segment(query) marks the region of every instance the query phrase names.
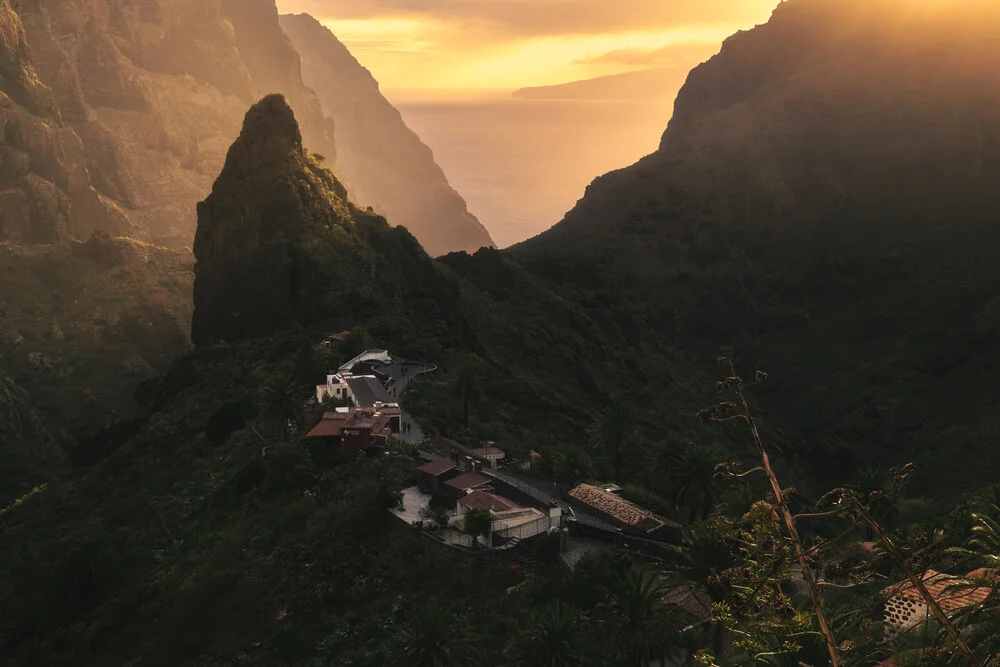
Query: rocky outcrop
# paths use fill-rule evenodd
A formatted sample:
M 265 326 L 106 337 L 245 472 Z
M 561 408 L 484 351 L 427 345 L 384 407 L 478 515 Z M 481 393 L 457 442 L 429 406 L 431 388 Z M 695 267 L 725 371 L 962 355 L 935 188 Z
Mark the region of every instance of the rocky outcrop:
M 310 326 L 322 321 L 359 322 L 389 314 L 406 320 L 407 314 L 425 307 L 430 294 L 455 293 L 420 244 L 404 227 L 392 227 L 374 212 L 357 208 L 348 200 L 346 189 L 323 164 L 321 156 L 306 151 L 295 115 L 284 98 L 274 94 L 259 101 L 247 113 L 242 132 L 229 151 L 225 165 L 208 198 L 198 206 L 198 227 L 194 248 L 196 257 L 192 338 L 196 345 L 274 334 L 298 326 Z
M 195 311 L 191 336 L 196 344 L 244 337 L 263 336 L 287 328 L 321 303 L 317 281 L 323 268 L 309 251 L 326 235 L 348 230 L 352 222 L 346 206 L 346 191 L 316 157 L 305 152 L 299 126 L 285 98 L 272 94 L 254 105 L 246 115 L 242 132 L 229 151 L 225 165 L 208 198 L 198 206 L 198 227 L 195 242 Z
M 486 229 L 468 210 L 465 201 L 451 187 L 429 148 L 405 124 L 400 114 L 382 95 L 375 79 L 331 32 L 310 15 L 282 15 L 280 24 L 302 57 L 302 73 L 305 83 L 318 93 L 324 111 L 334 122 L 337 147 L 336 171 L 350 191 L 353 199 L 362 205 L 372 205 L 392 223 L 407 227 L 433 256 L 459 250 L 473 251 L 493 243 Z
M 31 50 L 36 69 L 24 75 L 50 87 L 49 117 L 61 116 L 72 140 L 72 156 L 86 172 L 105 206 L 128 222 L 114 227 L 101 219 L 71 236 L 85 239 L 94 227 L 116 232 L 127 230 L 142 238 L 180 246 L 189 244 L 195 225 L 195 205 L 208 191 L 238 130 L 246 106 L 265 92 L 284 92 L 299 112 L 310 147 L 333 158 L 335 154 L 331 124 L 323 115 L 317 100 L 301 81 L 298 58 L 281 32 L 273 0 L 153 0 L 139 4 L 118 0 L 96 3 L 85 0 L 14 0 L 13 7 L 24 25 L 25 51 Z M 54 201 L 52 197 L 29 196 L 31 203 Z
M 0 239 L 31 243 L 59 243 L 76 236 L 85 236 L 97 228 L 120 231 L 125 227 L 124 219 L 113 203 L 101 197 L 92 186 L 80 138 L 64 123 L 52 91 L 39 80 L 21 21 L 7 0 L 0 1 L 0 148 Z

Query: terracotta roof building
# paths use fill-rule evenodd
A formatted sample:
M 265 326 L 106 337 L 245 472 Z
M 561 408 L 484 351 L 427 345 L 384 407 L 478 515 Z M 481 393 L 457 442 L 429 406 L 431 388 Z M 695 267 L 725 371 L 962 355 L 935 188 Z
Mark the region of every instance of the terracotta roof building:
M 481 490 L 477 490 L 460 497 L 457 503 L 456 516 L 452 518 L 453 525 L 464 528 L 465 516 L 470 510 L 488 510 L 491 520 L 491 533 L 482 540 L 489 546 L 493 546 L 494 537 L 505 543 L 514 537 L 518 540 L 532 537 L 547 532 L 552 528 L 560 526 L 560 513 L 557 508 L 548 515 L 534 507 L 524 507 L 509 499 Z
M 450 479 L 458 475 L 459 471 L 451 462 L 445 461 L 432 461 L 417 468 L 417 486 L 423 492 L 429 494 L 433 494 L 440 490 L 441 486 Z
M 467 472 L 445 482 L 446 485 L 455 491 L 464 492 L 467 490 L 481 490 L 489 487 L 491 483 L 491 479 L 475 472 Z
M 371 448 L 383 449 L 393 435 L 399 432 L 400 411 L 398 405 L 380 405 L 376 407 L 364 408 L 342 408 L 324 413 L 322 418 L 305 436 L 307 440 L 318 443 L 314 456 L 318 456 L 317 463 L 321 465 L 332 465 L 356 458 L 361 451 Z
M 698 625 L 713 618 L 712 601 L 706 590 L 692 584 L 683 584 L 668 591 L 664 599 L 667 603 L 675 605 L 688 614 L 693 625 Z
M 923 584 L 945 614 L 950 615 L 963 609 L 982 605 L 992 592 L 992 586 L 983 586 L 979 570 L 974 571 L 967 577 L 959 577 L 927 569 L 922 578 Z M 923 623 L 933 616 L 924 599 L 916 588 L 908 579 L 887 588 L 882 592 L 888 597 L 884 609 L 884 617 L 886 624 L 898 632 L 907 630 Z
M 585 506 L 587 511 L 591 511 L 604 518 L 642 534 L 652 533 L 666 526 L 676 527 L 676 524 L 611 492 L 600 487 L 587 484 L 581 484 L 569 492 L 569 496 Z

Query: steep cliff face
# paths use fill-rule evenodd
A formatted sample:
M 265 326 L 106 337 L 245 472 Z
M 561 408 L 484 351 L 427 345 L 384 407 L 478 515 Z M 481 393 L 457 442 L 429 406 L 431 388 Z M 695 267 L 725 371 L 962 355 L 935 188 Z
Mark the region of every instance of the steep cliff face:
M 118 0 L 93 3 L 88 0 L 14 0 L 13 7 L 23 22 L 29 48 L 37 68 L 37 78 L 51 89 L 55 102 L 53 109 L 79 139 L 74 145 L 75 155 L 91 174 L 93 185 L 103 198 L 118 205 L 133 228 L 133 233 L 143 238 L 186 246 L 195 230 L 195 204 L 206 195 L 240 126 L 245 106 L 265 92 L 285 92 L 303 119 L 307 140 L 312 149 L 335 156 L 331 124 L 323 116 L 318 101 L 301 81 L 298 59 L 281 32 L 273 0 L 222 1 L 156 0 L 139 4 Z M 91 226 L 107 229 L 106 223 Z
M 87 236 L 94 228 L 122 231 L 124 218 L 112 203 L 100 197 L 92 186 L 80 138 L 64 123 L 52 91 L 39 80 L 21 21 L 7 0 L 0 1 L 0 146 L 0 239 L 32 243 L 59 243 L 76 236 Z
M 334 316 L 348 320 L 392 311 L 409 289 L 417 290 L 435 280 L 432 262 L 405 228 L 391 228 L 382 217 L 357 209 L 347 200 L 347 192 L 316 154 L 306 152 L 294 113 L 282 95 L 270 95 L 254 105 L 246 115 L 241 135 L 229 150 L 226 163 L 208 198 L 198 206 L 198 226 L 194 248 L 196 257 L 192 338 L 197 344 L 267 335 Z
M 779 5 L 769 23 L 729 38 L 718 55 L 692 72 L 678 98 L 675 114 L 657 152 L 632 167 L 598 178 L 560 225 L 513 250 L 525 263 L 570 291 L 586 280 L 606 291 L 591 307 L 614 301 L 628 302 L 630 312 L 674 334 L 674 339 L 707 352 L 723 342 L 747 343 L 746 361 L 759 360 L 776 377 L 766 406 L 806 434 L 809 444 L 830 443 L 840 453 L 827 469 L 847 471 L 859 459 L 877 463 L 912 456 L 938 471 L 942 488 L 955 488 L 958 474 L 981 480 L 973 464 L 998 425 L 984 400 L 955 400 L 989 386 L 1000 360 L 995 352 L 1000 330 L 994 287 L 1000 275 L 992 258 L 1000 247 L 1000 52 L 992 45 L 1000 29 L 1000 7 L 982 0 L 931 3 L 888 0 L 789 0 Z M 942 451 L 950 463 L 935 467 Z
M 435 162 L 432 152 L 405 124 L 400 114 L 382 95 L 375 79 L 331 32 L 310 15 L 282 15 L 280 24 L 302 57 L 302 73 L 305 83 L 318 93 L 324 111 L 334 122 L 338 154 L 335 171 L 344 181 L 355 201 L 362 205 L 372 205 L 392 223 L 408 227 L 432 256 L 458 250 L 473 251 L 493 243 L 486 229 L 468 210 L 465 201 L 450 186 L 445 175 Z

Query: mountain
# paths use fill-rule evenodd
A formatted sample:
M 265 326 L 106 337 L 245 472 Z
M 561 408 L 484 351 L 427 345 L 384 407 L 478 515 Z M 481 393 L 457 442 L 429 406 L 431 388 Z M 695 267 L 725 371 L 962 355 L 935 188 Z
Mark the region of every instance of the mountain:
M 82 0 L 44 0 L 40 2 L 15 2 L 7 20 L 13 24 L 20 19 L 22 63 L 15 64 L 25 77 L 50 90 L 47 114 L 54 120 L 79 174 L 72 181 L 77 190 L 86 188 L 88 178 L 98 196 L 116 214 L 115 227 L 101 222 L 82 205 L 66 206 L 73 216 L 91 220 L 89 227 L 177 245 L 188 245 L 194 229 L 194 206 L 209 189 L 248 104 L 263 92 L 284 92 L 298 108 L 312 145 L 335 158 L 331 124 L 324 118 L 314 95 L 302 83 L 296 54 L 279 29 L 274 3 L 267 0 L 208 0 L 154 0 L 139 7 L 121 0 L 104 3 L 100 8 Z M 89 233 L 71 235 L 85 240 Z
M 99 6 L 84 0 L 46 0 L 27 2 L 6 0 L 0 7 L 5 35 L 2 58 L 7 130 L 2 149 L 10 154 L 1 177 L 5 190 L 0 206 L 0 240 L 53 243 L 87 238 L 95 229 L 175 247 L 189 246 L 195 229 L 195 205 L 209 192 L 250 103 L 269 93 L 282 93 L 297 113 L 307 145 L 347 179 L 355 196 L 407 227 L 435 254 L 492 245 L 489 235 L 450 186 L 431 154 L 379 92 L 374 80 L 330 33 L 308 17 L 287 17 L 283 22 L 308 54 L 304 73 L 296 47 L 282 30 L 274 0 L 151 0 L 138 7 L 125 0 L 112 0 Z M 323 91 L 322 102 L 311 88 Z
M 392 223 L 408 227 L 433 257 L 457 250 L 474 251 L 493 244 L 488 232 L 468 210 L 465 201 L 451 187 L 429 148 L 405 124 L 400 114 L 383 96 L 375 79 L 336 38 L 331 31 L 307 14 L 281 16 L 281 26 L 301 56 L 303 81 L 318 93 L 324 114 L 333 119 L 337 149 L 336 172 L 343 180 L 355 201 L 362 205 L 372 205 Z
M 386 295 L 405 301 L 409 285 L 416 290 L 425 282 L 420 274 L 428 274 L 433 283 L 433 266 L 414 237 L 403 228 L 393 228 L 373 212 L 359 210 L 347 199 L 347 191 L 315 155 L 306 152 L 294 113 L 282 96 L 268 96 L 252 107 L 210 196 L 198 206 L 199 224 L 194 247 L 196 257 L 192 337 L 196 344 L 270 335 L 287 329 L 291 324 L 308 325 L 336 314 L 339 318 L 360 318 L 391 307 Z
M 990 44 L 1000 25 L 1000 9 L 993 3 L 971 0 L 949 3 L 902 3 L 889 0 L 789 0 L 779 5 L 768 23 L 728 39 L 719 54 L 690 73 L 658 151 L 633 166 L 598 178 L 575 208 L 553 229 L 512 249 L 512 255 L 567 293 L 580 293 L 581 279 L 603 286 L 649 323 L 672 333 L 677 343 L 708 356 L 719 343 L 740 343 L 746 363 L 763 365 L 776 379 L 762 395 L 765 408 L 802 437 L 801 456 L 833 452 L 823 469 L 840 482 L 863 462 L 879 466 L 914 459 L 927 471 L 924 490 L 945 495 L 988 481 L 979 465 L 1000 425 L 984 397 L 1000 362 L 995 350 L 1000 330 L 995 288 L 1000 275 L 992 258 L 1000 245 L 996 211 L 1000 208 L 1000 90 L 996 77 L 1000 54 Z
M 0 92 L 0 106 L 4 140 L 0 146 L 2 190 L 0 197 L 0 239 L 34 243 L 56 243 L 72 237 L 86 237 L 96 228 L 119 231 L 123 228 L 124 216 L 111 201 L 99 194 L 92 185 L 80 139 L 63 121 L 52 91 L 40 81 L 27 41 L 23 24 L 7 0 L 1 0 L 0 5 L 0 73 L 3 83 Z
M 514 98 L 530 100 L 612 100 L 624 101 L 645 100 L 673 100 L 688 74 L 689 69 L 680 67 L 666 67 L 640 71 L 628 72 L 554 85 L 519 89 L 512 94 Z
M 545 446 L 555 462 L 559 448 L 567 450 L 565 471 L 584 464 L 563 441 L 581 438 L 607 397 L 648 378 L 629 398 L 639 410 L 661 410 L 654 427 L 684 433 L 694 409 L 711 391 L 682 391 L 674 378 L 692 377 L 688 363 L 667 353 L 653 332 L 616 330 L 615 323 L 597 323 L 493 248 L 432 259 L 407 230 L 353 204 L 335 177 L 306 146 L 292 109 L 284 98 L 273 94 L 252 105 L 209 197 L 199 206 L 192 333 L 196 346 L 140 389 L 142 414 L 87 441 L 95 450 L 77 462 L 73 475 L 53 479 L 47 488 L 0 512 L 0 648 L 8 664 L 86 667 L 113 664 L 235 664 L 250 650 L 259 664 L 394 664 L 404 659 L 398 624 L 418 613 L 421 603 L 445 590 L 448 600 L 475 614 L 484 633 L 485 664 L 497 664 L 516 612 L 498 629 L 493 599 L 525 580 L 524 569 L 460 554 L 402 526 L 387 510 L 416 473 L 405 455 L 358 460 L 335 470 L 318 470 L 300 433 L 288 434 L 286 406 L 298 408 L 339 356 L 318 342 L 345 328 L 363 328 L 396 355 L 440 363 L 436 378 L 417 383 L 409 402 L 429 432 L 448 433 L 458 425 L 455 379 L 467 363 L 476 365 L 483 399 L 470 406 L 470 427 L 512 446 Z M 111 265 L 118 242 L 97 241 L 80 256 Z M 642 468 L 641 452 L 632 453 L 630 469 Z M 655 389 L 665 382 L 673 389 L 665 399 Z

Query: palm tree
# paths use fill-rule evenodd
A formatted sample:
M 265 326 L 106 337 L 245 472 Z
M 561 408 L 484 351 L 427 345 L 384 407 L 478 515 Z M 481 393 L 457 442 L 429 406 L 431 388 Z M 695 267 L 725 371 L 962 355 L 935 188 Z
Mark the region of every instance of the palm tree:
M 993 486 L 974 500 L 972 513 L 973 525 L 967 548 L 950 550 L 966 558 L 975 558 L 994 572 L 1000 572 L 1000 485 Z M 988 661 L 1000 658 L 1000 581 L 995 576 L 987 577 L 988 582 L 974 581 L 973 586 L 993 585 L 992 592 L 982 605 L 964 611 L 958 618 L 958 625 L 969 629 L 969 642 L 978 658 L 985 664 L 996 664 Z
M 714 521 L 700 524 L 687 531 L 680 549 L 681 561 L 678 570 L 685 580 L 694 582 L 707 588 L 715 602 L 722 602 L 719 586 L 713 586 L 711 580 L 737 564 L 732 536 L 726 529 L 726 525 Z
M 288 424 L 301 425 L 306 393 L 290 374 L 274 373 L 260 386 L 259 397 L 260 406 L 265 415 L 280 422 L 283 440 L 288 438 Z
M 587 639 L 581 627 L 579 613 L 573 608 L 558 599 L 533 615 L 525 626 L 515 637 L 511 646 L 514 665 L 518 667 L 574 667 L 589 664 L 584 649 L 587 643 Z
M 474 546 L 478 544 L 477 537 L 481 535 L 487 538 L 488 542 L 492 529 L 492 518 L 488 509 L 470 509 L 464 516 L 464 529 L 466 533 L 472 536 Z
M 605 589 L 606 600 L 598 609 L 610 633 L 610 639 L 621 665 L 632 667 L 645 667 L 658 659 L 665 665 L 667 656 L 678 648 L 679 626 L 676 607 L 665 602 L 667 587 L 665 580 L 656 573 L 634 567 L 623 576 L 616 577 Z
M 413 667 L 464 667 L 470 652 L 470 645 L 467 631 L 462 622 L 437 604 L 429 603 L 416 610 L 404 628 L 401 636 L 407 663 Z
M 629 440 L 634 439 L 635 433 L 633 425 L 633 416 L 625 405 L 617 402 L 612 404 L 611 408 L 598 419 L 593 428 L 593 435 L 598 444 L 614 450 L 615 482 L 621 481 L 621 470 L 623 451 Z
M 673 455 L 673 468 L 670 474 L 672 481 L 674 500 L 680 506 L 687 506 L 690 511 L 690 523 L 699 518 L 703 520 L 709 516 L 714 505 L 715 495 L 715 471 L 722 457 L 716 448 L 703 446 L 693 445 L 679 451 Z

